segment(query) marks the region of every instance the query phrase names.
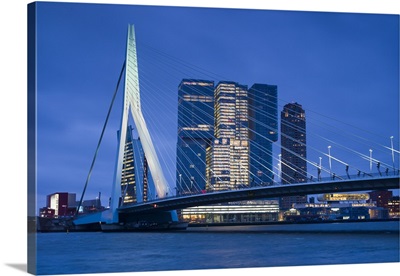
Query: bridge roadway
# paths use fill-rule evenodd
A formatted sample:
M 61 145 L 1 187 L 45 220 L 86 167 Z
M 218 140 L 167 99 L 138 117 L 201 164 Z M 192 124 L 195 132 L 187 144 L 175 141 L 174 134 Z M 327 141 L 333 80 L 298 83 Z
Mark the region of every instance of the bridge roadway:
M 246 200 L 263 199 L 282 197 L 286 196 L 319 194 L 328 193 L 364 191 L 384 189 L 399 189 L 400 178 L 398 176 L 393 176 L 373 178 L 362 178 L 341 180 L 314 182 L 285 185 L 280 184 L 264 187 L 254 187 L 235 190 L 212 192 L 207 193 L 165 198 L 127 206 L 123 206 L 118 209 L 119 213 L 143 214 L 164 211 L 174 210 L 197 206 L 204 206 L 213 204 Z

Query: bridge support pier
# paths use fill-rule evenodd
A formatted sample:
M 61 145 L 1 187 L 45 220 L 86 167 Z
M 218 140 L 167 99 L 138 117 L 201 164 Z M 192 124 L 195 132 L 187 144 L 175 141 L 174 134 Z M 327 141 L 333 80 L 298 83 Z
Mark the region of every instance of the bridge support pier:
M 146 213 L 137 214 L 129 213 L 119 213 L 119 223 L 115 223 L 111 224 L 102 223 L 101 226 L 102 231 L 109 232 L 118 232 L 141 231 L 161 231 L 182 230 L 186 230 L 188 223 L 183 222 L 179 222 L 177 213 L 174 209 L 173 211 L 165 211 Z

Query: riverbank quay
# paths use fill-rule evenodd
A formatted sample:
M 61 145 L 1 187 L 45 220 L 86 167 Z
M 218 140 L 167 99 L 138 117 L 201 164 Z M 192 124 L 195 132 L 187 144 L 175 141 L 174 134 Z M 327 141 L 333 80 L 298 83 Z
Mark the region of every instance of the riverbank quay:
M 314 222 L 285 222 L 287 221 L 277 222 L 227 223 L 189 223 L 185 229 L 179 229 L 179 231 L 198 232 L 204 231 L 227 232 L 242 232 L 246 231 L 251 232 L 274 232 L 276 233 L 291 232 L 373 232 L 400 233 L 399 227 L 400 223 L 400 219 L 396 219 L 376 220 L 330 220 Z M 61 219 L 45 219 L 38 217 L 28 219 L 28 224 L 32 230 L 36 228 L 36 232 L 99 232 L 103 231 L 100 223 L 83 226 L 75 226 L 71 220 L 67 218 Z M 143 227 L 135 230 L 139 231 L 164 231 L 167 229 L 147 228 Z
M 336 232 L 355 233 L 365 233 L 378 232 L 399 234 L 400 233 L 399 229 L 400 221 L 399 219 L 388 219 L 386 220 L 331 220 L 315 222 L 290 222 L 252 223 L 242 224 L 229 223 L 207 224 L 189 224 L 187 231 L 195 232 L 206 231 L 225 232 L 223 231 L 236 232 L 271 232 L 275 233 L 294 232 L 321 232 L 332 233 Z

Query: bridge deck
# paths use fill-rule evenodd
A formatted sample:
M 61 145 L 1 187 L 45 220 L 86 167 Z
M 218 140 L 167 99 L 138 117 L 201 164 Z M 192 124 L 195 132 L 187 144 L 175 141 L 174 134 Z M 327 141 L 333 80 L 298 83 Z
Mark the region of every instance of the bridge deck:
M 324 182 L 317 182 L 296 184 L 284 185 L 277 185 L 265 187 L 254 187 L 245 189 L 215 192 L 177 197 L 173 197 L 155 200 L 128 206 L 123 206 L 118 209 L 118 213 L 144 213 L 182 209 L 195 206 L 202 206 L 219 203 L 258 199 L 264 199 L 298 195 L 306 195 L 326 193 L 339 192 L 364 191 L 370 190 L 389 189 L 399 189 L 399 176 L 390 176 L 392 177 L 372 178 L 366 178 Z

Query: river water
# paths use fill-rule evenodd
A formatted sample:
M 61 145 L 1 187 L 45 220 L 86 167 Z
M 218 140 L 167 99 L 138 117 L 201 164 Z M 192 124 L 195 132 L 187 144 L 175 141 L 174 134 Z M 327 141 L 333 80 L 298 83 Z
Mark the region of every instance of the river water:
M 287 233 L 245 232 L 181 231 L 183 232 L 155 233 L 132 232 L 127 233 L 78 232 L 64 233 L 37 233 L 37 275 L 95 273 L 134 272 L 181 270 L 271 267 L 346 264 L 382 263 L 399 262 L 399 233 Z

